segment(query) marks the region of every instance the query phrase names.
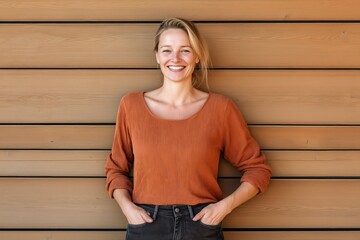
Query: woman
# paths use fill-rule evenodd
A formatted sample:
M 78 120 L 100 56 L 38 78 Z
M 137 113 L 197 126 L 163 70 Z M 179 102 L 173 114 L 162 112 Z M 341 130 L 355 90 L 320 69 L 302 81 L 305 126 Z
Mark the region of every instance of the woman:
M 155 39 L 155 55 L 163 76 L 163 84 L 160 88 L 147 92 L 130 93 L 122 98 L 118 112 L 112 152 L 108 156 L 105 169 L 107 177 L 106 186 L 110 196 L 116 200 L 128 221 L 127 240 L 142 239 L 168 240 L 173 239 L 223 239 L 221 221 L 235 208 L 266 189 L 271 175 L 271 168 L 265 164 L 265 158 L 254 139 L 250 135 L 245 122 L 235 103 L 223 95 L 203 92 L 195 88 L 203 80 L 207 81 L 207 70 L 210 60 L 207 48 L 194 24 L 184 19 L 171 18 L 163 21 L 158 30 Z M 217 180 L 219 157 L 222 152 L 225 158 L 243 173 L 240 186 L 229 197 L 223 198 Z M 133 186 L 129 178 L 129 173 L 132 167 L 134 172 Z

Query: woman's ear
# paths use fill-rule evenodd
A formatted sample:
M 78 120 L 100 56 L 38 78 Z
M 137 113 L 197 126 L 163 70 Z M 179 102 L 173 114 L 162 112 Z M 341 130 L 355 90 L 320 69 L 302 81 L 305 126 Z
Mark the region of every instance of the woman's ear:
M 158 54 L 159 53 L 155 52 L 155 56 L 156 58 L 157 64 L 160 64 L 159 57 L 158 59 Z
M 198 59 L 197 57 L 195 62 L 198 63 L 199 63 L 199 57 Z

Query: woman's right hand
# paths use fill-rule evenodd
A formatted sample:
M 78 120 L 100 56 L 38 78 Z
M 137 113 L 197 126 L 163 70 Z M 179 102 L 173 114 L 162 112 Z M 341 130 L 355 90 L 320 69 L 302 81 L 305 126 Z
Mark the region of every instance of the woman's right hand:
M 149 216 L 149 213 L 142 208 L 138 206 L 132 202 L 130 194 L 128 190 L 124 189 L 116 189 L 113 194 L 114 197 L 117 202 L 122 210 L 129 224 L 142 224 L 146 222 L 148 223 L 152 223 L 153 219 Z
M 135 224 L 152 223 L 153 221 L 153 220 L 149 215 L 149 213 L 142 208 L 132 203 L 133 204 L 129 204 L 126 208 L 122 209 L 123 212 L 126 217 L 129 224 Z

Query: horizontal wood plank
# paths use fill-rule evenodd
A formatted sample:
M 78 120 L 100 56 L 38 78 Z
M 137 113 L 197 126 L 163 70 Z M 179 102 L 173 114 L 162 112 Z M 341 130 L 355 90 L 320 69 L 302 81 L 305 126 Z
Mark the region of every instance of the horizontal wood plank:
M 98 176 L 105 176 L 104 169 L 106 158 L 110 151 L 106 150 L 0 150 L 0 176 Z M 269 163 L 273 169 L 273 177 L 295 177 L 312 176 L 325 177 L 347 177 L 360 176 L 360 151 L 264 151 Z M 223 158 L 220 163 L 219 172 L 219 177 L 240 177 L 240 172 L 225 160 Z
M 210 87 L 211 91 L 227 95 L 237 103 L 248 123 L 259 124 L 360 124 L 360 70 L 325 71 L 321 70 L 212 70 L 210 74 Z M 161 86 L 161 76 L 160 70 L 0 70 L 0 109 L 2 113 L 0 117 L 0 122 L 5 123 L 114 123 L 120 98 L 128 92 L 137 91 L 145 91 Z
M 104 125 L 0 125 L 0 149 L 111 149 L 115 127 Z M 249 128 L 252 134 L 263 149 L 351 149 L 353 150 L 360 149 L 360 127 L 356 126 L 272 126 L 260 125 L 258 126 L 250 126 Z
M 360 19 L 359 8 L 359 2 L 355 0 L 324 0 L 306 1 L 298 0 L 292 1 L 270 0 L 271 1 L 263 0 L 257 1 L 249 0 L 235 1 L 231 0 L 215 1 L 208 0 L 204 1 L 198 0 L 193 1 L 187 0 L 176 0 L 171 2 L 158 0 L 148 1 L 139 0 L 135 1 L 128 0 L 124 1 L 108 0 L 97 1 L 93 0 L 63 1 L 59 2 L 55 0 L 40 1 L 34 0 L 2 0 L 0 3 L 0 20 L 3 21 L 156 21 L 161 20 L 167 17 L 178 16 L 195 20 L 356 20 Z
M 34 150 L 0 150 L 0 176 L 105 176 L 104 168 L 107 155 L 111 152 L 108 150 Z
M 160 86 L 162 77 L 160 71 L 156 70 L 0 70 L 0 108 L 3 113 L 0 117 L 0 122 L 7 123 L 18 123 L 23 122 L 27 123 L 52 122 L 59 123 L 63 122 L 84 123 L 112 123 L 115 121 L 117 109 L 122 96 L 129 92 L 136 91 L 145 91 Z
M 279 176 L 283 177 L 288 176 L 292 177 L 297 176 L 317 176 L 328 177 L 335 176 L 339 177 L 346 176 L 348 177 L 353 176 L 360 176 L 360 167 L 359 163 L 360 159 L 360 152 L 356 151 L 264 151 L 274 171 L 274 176 Z
M 251 126 L 250 130 L 255 139 L 257 139 L 260 145 L 264 149 L 360 149 L 360 127 L 354 126 Z
M 224 236 L 226 240 L 236 240 L 240 239 L 247 240 L 261 240 L 265 239 L 270 240 L 347 240 L 358 240 L 360 235 L 360 231 L 228 231 L 224 230 Z M 8 240 L 49 240 L 47 239 L 56 240 L 114 240 L 125 239 L 125 231 L 52 231 L 0 231 L 0 238 Z
M 26 125 L 22 126 L 14 125 L 8 126 L 4 125 L 0 125 L 0 148 L 11 149 L 15 148 L 26 149 L 33 148 L 38 149 L 111 149 L 115 127 L 114 126 L 100 125 L 82 125 L 78 126 L 64 125 L 59 126 L 39 125 Z
M 0 219 L 0 228 L 69 228 L 73 229 L 84 228 L 109 228 L 113 229 L 126 228 L 126 221 L 115 201 L 108 198 L 104 188 L 105 184 L 105 179 L 74 179 L 70 178 L 62 179 L 27 179 L 1 178 L 0 183 L 0 211 L 2 215 Z M 360 202 L 354 199 L 360 199 L 360 180 L 273 180 L 270 185 L 268 191 L 238 208 L 225 219 L 223 224 L 225 228 L 333 228 L 360 228 Z M 219 180 L 226 196 L 240 184 L 238 179 Z
M 214 67 L 227 68 L 360 68 L 360 62 L 360 24 L 356 23 L 337 24 L 331 23 L 316 23 L 312 24 L 300 23 L 260 23 L 256 24 L 248 23 L 230 23 L 215 24 L 199 24 L 199 28 L 205 37 L 210 46 Z M 0 59 L 0 68 L 156 68 L 156 62 L 152 49 L 154 35 L 158 24 L 2 24 L 0 30 L 0 51 L 3 55 Z

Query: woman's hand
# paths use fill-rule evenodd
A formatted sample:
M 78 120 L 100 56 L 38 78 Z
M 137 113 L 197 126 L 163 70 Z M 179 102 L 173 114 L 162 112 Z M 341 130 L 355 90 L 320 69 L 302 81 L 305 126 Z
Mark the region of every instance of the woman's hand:
M 221 223 L 221 222 L 231 211 L 227 205 L 224 201 L 219 201 L 219 202 L 212 204 L 210 204 L 202 209 L 193 219 L 193 221 L 197 221 L 199 220 L 203 223 L 209 225 L 217 225 Z
M 232 194 L 218 202 L 213 204 L 210 204 L 201 210 L 193 219 L 195 221 L 201 220 L 204 224 L 212 225 L 216 225 L 220 223 L 225 217 L 227 215 L 234 209 L 255 196 L 256 196 L 259 191 L 257 187 L 247 182 L 243 182 Z
M 130 204 L 125 208 L 124 207 L 123 212 L 129 224 L 141 224 L 146 222 L 148 223 L 152 223 L 153 221 L 154 220 L 150 217 L 148 212 L 147 212 L 142 208 L 134 204 Z
M 129 224 L 141 224 L 147 222 L 152 224 L 153 220 L 149 215 L 143 208 L 139 207 L 135 204 L 132 201 L 129 193 L 128 190 L 124 189 L 116 189 L 113 194 L 114 197 L 126 217 Z

